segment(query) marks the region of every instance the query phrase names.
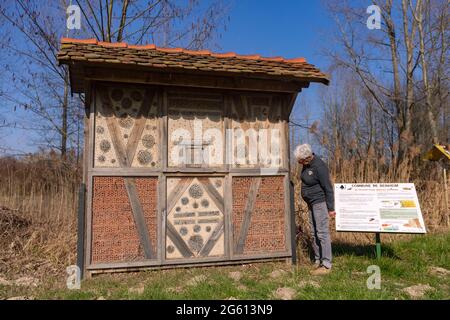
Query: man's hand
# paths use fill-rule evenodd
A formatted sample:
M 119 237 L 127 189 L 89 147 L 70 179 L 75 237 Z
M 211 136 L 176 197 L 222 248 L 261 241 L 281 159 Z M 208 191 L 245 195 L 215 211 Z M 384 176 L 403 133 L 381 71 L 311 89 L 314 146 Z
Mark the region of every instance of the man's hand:
M 336 214 L 336 212 L 334 211 L 329 211 L 328 213 L 330 218 L 335 218 Z

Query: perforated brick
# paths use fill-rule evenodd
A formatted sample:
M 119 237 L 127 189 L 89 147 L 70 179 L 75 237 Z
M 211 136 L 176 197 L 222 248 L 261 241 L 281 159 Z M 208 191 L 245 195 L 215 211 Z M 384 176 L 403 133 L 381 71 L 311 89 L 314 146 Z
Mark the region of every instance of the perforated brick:
M 245 239 L 243 254 L 271 252 L 278 252 L 286 250 L 285 231 L 284 177 L 280 176 L 263 177 L 257 193 L 256 200 L 252 213 L 247 235 Z M 234 177 L 232 182 L 233 194 L 232 216 L 233 226 L 233 234 L 234 244 L 238 241 L 244 217 L 244 213 L 249 196 L 249 192 L 252 181 L 255 177 Z
M 140 238 L 135 223 L 134 218 L 125 184 L 125 179 L 122 177 L 94 177 L 93 182 L 92 238 L 92 246 L 91 263 L 127 262 L 145 259 L 143 247 L 140 243 Z M 134 178 L 139 199 L 144 213 L 144 217 L 153 249 L 156 253 L 157 235 L 157 178 Z

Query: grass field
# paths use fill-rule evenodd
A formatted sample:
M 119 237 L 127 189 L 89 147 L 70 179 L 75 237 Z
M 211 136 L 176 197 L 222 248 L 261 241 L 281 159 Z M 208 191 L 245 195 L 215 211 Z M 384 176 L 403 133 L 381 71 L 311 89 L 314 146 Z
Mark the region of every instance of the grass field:
M 50 275 L 36 286 L 10 285 L 0 285 L 0 298 L 16 297 L 38 299 L 413 299 L 450 299 L 450 235 L 446 234 L 416 236 L 407 241 L 398 241 L 383 246 L 383 257 L 379 260 L 375 259 L 373 246 L 357 246 L 334 244 L 334 272 L 325 276 L 312 276 L 308 273 L 312 267 L 302 264 L 294 266 L 282 262 L 262 263 L 225 267 L 196 268 L 100 275 L 84 281 L 80 290 L 69 290 L 64 288 L 65 281 L 54 279 Z M 371 265 L 379 265 L 381 272 L 381 289 L 368 290 L 366 283 L 368 277 L 367 268 Z

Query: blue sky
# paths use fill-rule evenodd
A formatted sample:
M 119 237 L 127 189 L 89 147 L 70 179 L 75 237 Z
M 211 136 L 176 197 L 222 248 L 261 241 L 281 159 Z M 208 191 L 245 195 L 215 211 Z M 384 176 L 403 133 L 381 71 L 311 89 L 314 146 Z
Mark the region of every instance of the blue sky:
M 325 60 L 319 56 L 320 49 L 324 44 L 320 35 L 326 33 L 334 24 L 328 19 L 320 1 L 314 0 L 275 1 L 271 0 L 235 0 L 230 15 L 230 20 L 227 32 L 223 34 L 220 44 L 225 51 L 235 51 L 245 54 L 257 53 L 262 55 L 273 56 L 279 55 L 290 58 L 301 56 L 306 58 L 311 63 L 321 65 Z
M 259 54 L 263 56 L 282 56 L 287 58 L 304 57 L 309 62 L 326 71 L 329 65 L 328 58 L 322 54 L 323 47 L 329 44 L 330 32 L 334 27 L 334 23 L 325 10 L 322 1 L 316 0 L 284 0 L 280 1 L 268 0 L 235 0 L 231 11 L 229 24 L 219 43 L 224 51 L 232 51 L 242 54 Z M 319 100 L 320 93 L 318 89 L 324 85 L 320 84 L 311 84 L 309 88 L 302 90 L 297 99 L 297 104 L 291 116 L 303 124 L 308 124 L 303 120 L 307 115 L 311 122 L 318 119 L 322 110 Z M 296 143 L 303 142 L 313 142 L 305 129 L 296 134 Z
M 327 34 L 333 27 L 333 22 L 327 15 L 326 11 L 319 0 L 293 0 L 289 1 L 259 0 L 233 0 L 231 5 L 230 18 L 226 29 L 217 41 L 223 52 L 233 51 L 242 54 L 259 54 L 265 56 L 282 56 L 287 58 L 304 57 L 309 62 L 326 71 L 329 64 L 326 57 L 321 54 L 321 51 L 326 44 Z M 321 84 L 311 84 L 310 88 L 304 90 L 299 96 L 293 116 L 299 120 L 305 117 L 305 104 L 310 109 L 309 116 L 312 121 L 320 117 L 321 107 L 318 98 L 320 93 L 318 90 Z M 8 138 L 11 147 L 22 145 L 25 152 L 35 151 L 35 146 L 24 141 L 29 141 L 32 133 L 21 130 L 16 130 L 8 132 Z M 299 133 L 298 142 L 306 141 L 307 135 L 304 131 Z M 304 99 L 301 109 L 299 101 Z M 22 116 L 15 112 L 15 116 Z

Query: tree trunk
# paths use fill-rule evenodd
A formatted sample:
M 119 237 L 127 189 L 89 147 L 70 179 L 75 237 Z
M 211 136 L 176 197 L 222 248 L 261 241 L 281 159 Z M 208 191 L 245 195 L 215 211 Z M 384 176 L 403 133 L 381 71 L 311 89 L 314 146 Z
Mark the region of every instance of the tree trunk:
M 396 162 L 393 167 L 394 171 L 394 175 L 396 175 L 401 164 L 404 156 L 406 153 L 406 144 L 402 142 L 402 137 L 405 137 L 408 133 L 409 129 L 405 122 L 405 116 L 400 94 L 400 87 L 399 64 L 397 42 L 395 27 L 392 16 L 392 0 L 386 0 L 386 23 L 388 35 L 391 55 L 393 78 L 394 87 L 393 98 L 393 102 L 395 106 L 395 112 L 396 122 L 399 132 L 399 139 L 400 139 L 397 153 L 395 156 Z
M 128 0 L 124 0 L 122 8 L 120 23 L 119 30 L 117 38 L 117 42 L 121 42 L 122 41 L 124 26 L 125 26 L 127 11 L 129 2 Z
M 403 178 L 408 179 L 408 168 L 410 157 L 408 153 L 413 140 L 413 137 L 411 129 L 412 120 L 411 119 L 411 113 L 414 106 L 414 64 L 413 49 L 416 26 L 415 21 L 412 21 L 411 32 L 409 31 L 408 2 L 407 0 L 402 0 L 403 33 L 406 52 L 406 100 L 400 105 L 403 111 L 400 128 L 401 128 L 399 139 L 399 150 L 397 166 L 398 178 Z
M 421 0 L 418 0 L 417 4 L 418 6 L 417 11 L 417 16 L 415 15 L 419 33 L 420 48 L 420 52 L 422 72 L 422 76 L 424 85 L 426 102 L 427 111 L 426 111 L 431 133 L 431 137 L 433 144 L 438 143 L 438 135 L 436 122 L 434 114 L 434 109 L 432 101 L 432 90 L 431 85 L 429 81 L 428 74 L 428 64 L 425 55 L 425 34 L 423 28 L 423 14 L 424 6 Z

